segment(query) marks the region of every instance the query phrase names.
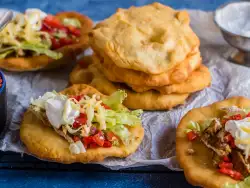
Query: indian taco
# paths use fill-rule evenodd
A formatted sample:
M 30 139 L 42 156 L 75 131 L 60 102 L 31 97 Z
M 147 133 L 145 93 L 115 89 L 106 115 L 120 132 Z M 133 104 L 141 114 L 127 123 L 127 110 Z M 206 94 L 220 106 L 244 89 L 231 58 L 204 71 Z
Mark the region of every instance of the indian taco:
M 190 111 L 183 117 L 177 129 L 176 140 L 176 149 L 177 159 L 184 170 L 185 176 L 190 184 L 207 188 L 246 188 L 250 187 L 250 115 L 250 100 L 243 97 L 234 97 L 223 101 L 217 102 L 207 107 L 197 108 Z
M 91 29 L 93 24 L 89 18 L 76 12 L 62 12 L 55 15 L 49 15 L 38 9 L 27 9 L 24 14 L 21 13 L 16 15 L 14 19 L 0 32 L 0 68 L 12 71 L 34 71 L 42 69 L 50 69 L 58 67 L 67 63 L 85 50 L 88 46 L 88 33 Z
M 92 87 L 82 84 L 76 84 L 58 93 L 54 91 L 45 93 L 44 95 L 34 100 L 32 98 L 30 106 L 24 115 L 20 130 L 20 136 L 22 141 L 26 146 L 29 152 L 42 159 L 52 160 L 63 163 L 69 163 L 80 162 L 84 163 L 92 161 L 101 161 L 108 157 L 126 157 L 136 151 L 142 141 L 144 134 L 144 129 L 142 128 L 140 116 L 143 110 L 130 111 L 121 104 L 126 97 L 126 93 L 121 90 L 117 91 L 109 96 L 105 96 Z

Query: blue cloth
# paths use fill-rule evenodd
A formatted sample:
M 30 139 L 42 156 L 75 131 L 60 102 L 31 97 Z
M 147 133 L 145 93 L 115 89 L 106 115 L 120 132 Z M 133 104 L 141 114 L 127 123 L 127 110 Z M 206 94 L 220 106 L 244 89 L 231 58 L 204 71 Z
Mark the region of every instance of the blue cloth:
M 133 5 L 138 6 L 151 3 L 156 0 L 0 0 L 0 7 L 14 9 L 19 11 L 23 11 L 28 8 L 39 8 L 47 12 L 51 13 L 55 13 L 60 11 L 73 10 L 78 11 L 89 16 L 90 17 L 95 20 L 100 20 L 105 18 L 109 16 L 114 12 L 115 12 L 117 8 L 124 7 L 122 8 L 127 8 Z M 213 10 L 220 5 L 226 2 L 229 2 L 229 0 L 158 0 L 162 3 L 178 9 L 185 8 L 192 9 Z
M 179 188 L 184 187 L 190 187 L 185 182 L 183 175 L 175 173 L 169 174 L 152 174 L 134 173 L 104 172 L 93 173 L 81 172 L 67 172 L 45 171 L 31 171 L 25 170 L 21 171 L 9 170 L 0 170 L 0 188 L 15 187 L 31 187 L 42 188 L 53 187 L 58 188 L 77 187 L 100 187 L 105 188 L 116 187 L 120 188 L 125 187 L 171 187 Z M 55 13 L 60 11 L 73 10 L 78 11 L 89 16 L 94 20 L 101 20 L 111 15 L 118 7 L 127 8 L 133 5 L 138 6 L 154 2 L 154 0 L 0 0 L 0 7 L 5 8 L 14 9 L 19 11 L 23 11 L 28 8 L 39 8 L 50 13 Z M 223 3 L 229 2 L 229 0 L 158 0 L 162 3 L 179 9 L 183 8 L 194 9 L 200 9 L 210 11 L 215 9 Z

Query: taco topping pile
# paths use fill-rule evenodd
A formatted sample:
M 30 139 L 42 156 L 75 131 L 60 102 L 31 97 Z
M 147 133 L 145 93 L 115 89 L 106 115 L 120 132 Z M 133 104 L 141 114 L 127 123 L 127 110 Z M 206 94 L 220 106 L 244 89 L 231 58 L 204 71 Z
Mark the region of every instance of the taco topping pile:
M 53 51 L 66 45 L 69 45 L 78 42 L 78 38 L 81 36 L 80 30 L 81 24 L 78 19 L 67 18 L 60 20 L 54 16 L 47 14 L 38 9 L 27 9 L 24 14 L 17 14 L 12 22 L 7 25 L 0 33 L 0 59 L 11 57 L 25 57 L 41 55 L 46 55 L 54 59 L 58 59 L 62 57 L 61 53 Z
M 201 122 L 191 122 L 186 131 L 187 133 L 187 140 L 192 141 L 199 140 L 208 148 L 213 152 L 213 164 L 217 167 L 219 172 L 229 176 L 236 180 L 242 180 L 250 174 L 250 116 L 249 109 L 241 109 L 235 106 L 227 108 L 223 108 L 224 115 L 220 118 L 215 118 L 211 119 Z
M 53 92 L 48 92 L 34 101 L 32 98 L 30 109 L 37 117 L 45 122 L 45 124 L 49 124 L 56 132 L 67 140 L 70 144 L 69 148 L 72 154 L 77 154 L 86 152 L 86 149 L 90 148 L 105 147 L 109 147 L 123 145 L 128 145 L 133 139 L 133 137 L 129 130 L 129 126 L 135 126 L 141 124 L 140 116 L 142 112 L 141 110 L 129 111 L 122 106 L 122 103 L 126 96 L 125 91 L 117 91 L 110 96 L 102 99 L 99 95 L 95 95 L 90 96 L 86 95 L 74 96 L 68 96 Z

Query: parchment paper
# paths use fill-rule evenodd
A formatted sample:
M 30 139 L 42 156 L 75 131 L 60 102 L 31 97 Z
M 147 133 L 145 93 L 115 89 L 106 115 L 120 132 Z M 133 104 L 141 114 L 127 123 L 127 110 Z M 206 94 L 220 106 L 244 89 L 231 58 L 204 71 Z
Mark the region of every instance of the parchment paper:
M 223 54 L 231 47 L 223 40 L 219 30 L 213 22 L 212 13 L 200 11 L 189 11 L 191 15 L 192 27 L 201 39 L 201 49 L 203 61 L 210 69 L 212 76 L 212 86 L 200 92 L 195 93 L 190 97 L 185 105 L 176 108 L 170 111 L 158 112 L 145 112 L 143 115 L 143 125 L 145 129 L 145 136 L 143 141 L 137 152 L 133 154 L 125 159 L 118 159 L 110 158 L 101 163 L 99 163 L 112 169 L 118 169 L 135 166 L 152 165 L 158 164 L 163 165 L 173 170 L 180 170 L 175 158 L 175 138 L 176 128 L 182 116 L 188 111 L 193 108 L 204 106 L 231 96 L 240 95 L 250 97 L 250 69 L 229 63 L 223 58 Z M 21 73 L 5 72 L 7 80 L 8 112 L 8 127 L 4 133 L 4 137 L 0 142 L 0 149 L 4 151 L 12 151 L 22 153 L 27 153 L 19 138 L 19 126 L 23 112 L 27 109 L 31 97 L 37 97 L 47 91 L 55 90 L 59 91 L 65 88 L 68 83 L 68 75 L 71 70 L 69 67 L 63 70 L 51 72 L 35 73 Z

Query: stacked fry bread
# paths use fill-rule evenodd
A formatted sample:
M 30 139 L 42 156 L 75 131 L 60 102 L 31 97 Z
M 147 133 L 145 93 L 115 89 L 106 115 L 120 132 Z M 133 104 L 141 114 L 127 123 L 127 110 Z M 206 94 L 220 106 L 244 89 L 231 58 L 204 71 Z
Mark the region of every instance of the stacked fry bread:
M 153 4 L 140 7 L 131 7 L 128 9 L 118 9 L 114 15 L 96 25 L 89 35 L 90 39 L 90 45 L 94 53 L 91 57 L 85 57 L 74 69 L 70 76 L 70 83 L 83 83 L 88 84 L 96 88 L 101 92 L 108 95 L 119 89 L 125 90 L 128 96 L 124 103 L 125 106 L 132 109 L 157 110 L 168 110 L 178 105 L 185 103 L 186 99 L 193 93 L 209 86 L 211 82 L 211 78 L 209 70 L 202 64 L 202 60 L 199 48 L 200 43 L 199 39 L 190 27 L 190 17 L 186 11 L 178 11 L 159 3 L 153 3 Z

